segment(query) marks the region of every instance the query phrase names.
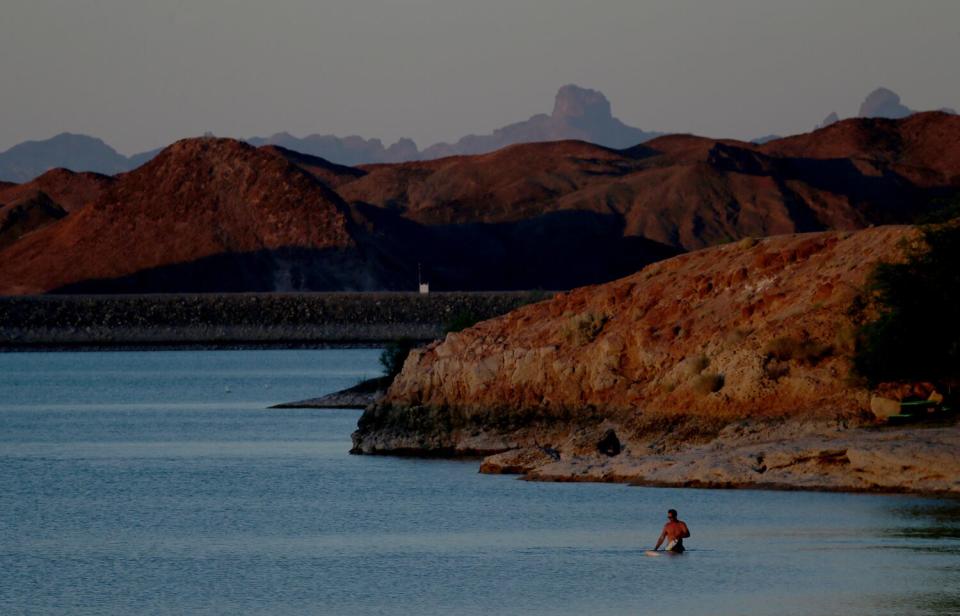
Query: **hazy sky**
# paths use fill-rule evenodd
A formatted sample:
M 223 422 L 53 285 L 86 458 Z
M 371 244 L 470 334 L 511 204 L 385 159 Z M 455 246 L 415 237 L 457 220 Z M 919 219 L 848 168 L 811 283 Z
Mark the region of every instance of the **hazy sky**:
M 4 0 L 0 18 L 0 150 L 29 138 L 45 138 L 65 130 L 96 135 L 128 154 L 208 131 L 225 136 L 267 135 L 273 132 L 355 134 L 391 141 L 406 135 L 421 145 L 484 131 L 551 109 L 555 90 L 569 82 L 604 91 L 621 120 L 646 130 L 677 131 L 744 138 L 808 130 L 834 109 L 842 116 L 854 115 L 862 98 L 877 85 L 891 87 L 913 108 L 960 107 L 960 0 L 590 0 Z

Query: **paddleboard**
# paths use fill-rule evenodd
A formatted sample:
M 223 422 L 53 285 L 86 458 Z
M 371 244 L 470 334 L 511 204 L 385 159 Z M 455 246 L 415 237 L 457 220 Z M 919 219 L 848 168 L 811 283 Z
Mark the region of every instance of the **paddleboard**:
M 677 556 L 680 554 L 678 553 L 665 550 L 661 551 L 647 550 L 643 553 L 647 556 L 655 557 L 664 556 Z

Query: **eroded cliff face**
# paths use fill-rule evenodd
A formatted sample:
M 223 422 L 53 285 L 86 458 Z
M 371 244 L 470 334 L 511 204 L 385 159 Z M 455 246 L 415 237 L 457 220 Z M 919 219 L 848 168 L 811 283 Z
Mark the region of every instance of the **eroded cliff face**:
M 594 452 L 609 429 L 626 448 L 641 443 L 654 452 L 710 441 L 732 422 L 796 420 L 842 425 L 869 413 L 869 392 L 849 379 L 853 332 L 849 309 L 876 261 L 896 259 L 913 233 L 906 227 L 882 227 L 856 232 L 826 232 L 741 241 L 684 255 L 649 266 L 632 276 L 603 285 L 581 288 L 485 322 L 412 353 L 384 399 L 366 411 L 353 438 L 356 452 L 490 453 L 525 447 L 574 456 Z

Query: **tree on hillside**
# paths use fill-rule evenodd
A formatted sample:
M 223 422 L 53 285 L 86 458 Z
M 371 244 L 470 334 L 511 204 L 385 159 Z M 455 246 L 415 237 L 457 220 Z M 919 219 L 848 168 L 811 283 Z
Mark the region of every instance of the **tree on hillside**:
M 411 350 L 416 346 L 415 341 L 405 338 L 400 339 L 388 343 L 380 354 L 379 361 L 385 372 L 385 376 L 391 380 L 397 376 L 401 371 L 404 363 Z
M 918 242 L 908 249 L 906 259 L 900 263 L 882 263 L 877 266 L 868 282 L 866 298 L 868 304 L 876 309 L 876 316 L 859 328 L 854 362 L 855 370 L 872 384 L 895 381 L 928 381 L 954 388 L 960 384 L 960 218 L 950 222 L 923 228 Z

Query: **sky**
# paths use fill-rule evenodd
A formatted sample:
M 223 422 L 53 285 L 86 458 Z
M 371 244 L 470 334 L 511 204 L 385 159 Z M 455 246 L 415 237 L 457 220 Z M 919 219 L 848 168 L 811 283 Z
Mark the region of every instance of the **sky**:
M 880 85 L 896 90 L 911 109 L 960 108 L 960 0 L 951 0 L 379 0 L 4 0 L 0 24 L 0 148 L 66 131 L 92 134 L 128 155 L 206 132 L 233 137 L 265 136 L 280 131 L 378 137 L 389 143 L 405 135 L 422 146 L 480 133 L 551 110 L 556 89 L 568 82 L 603 91 L 611 101 L 614 114 L 626 123 L 647 130 L 743 138 L 808 131 L 830 112 L 852 117 L 868 92 Z

